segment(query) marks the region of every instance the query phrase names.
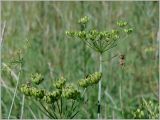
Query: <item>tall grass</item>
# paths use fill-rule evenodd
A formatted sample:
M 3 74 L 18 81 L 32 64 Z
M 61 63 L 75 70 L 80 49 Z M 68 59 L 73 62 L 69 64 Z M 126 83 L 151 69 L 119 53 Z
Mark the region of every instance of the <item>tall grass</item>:
M 83 2 L 83 10 L 80 2 L 36 2 L 32 1 L 28 2 L 12 2 L 2 1 L 2 23 L 6 21 L 6 26 L 1 47 L 1 60 L 2 64 L 10 65 L 10 63 L 15 57 L 15 51 L 21 49 L 27 38 L 31 43 L 31 47 L 25 55 L 24 60 L 25 63 L 23 67 L 24 73 L 23 77 L 20 82 L 24 82 L 28 80 L 29 74 L 33 72 L 40 72 L 45 75 L 45 80 L 46 80 L 42 86 L 46 88 L 51 84 L 56 77 L 63 75 L 70 79 L 70 81 L 84 77 L 84 70 L 83 45 L 80 41 L 76 41 L 73 39 L 68 39 L 65 35 L 65 31 L 71 29 L 78 30 L 77 20 L 84 15 L 90 16 L 91 20 L 89 27 L 98 29 L 99 30 L 106 30 L 114 27 L 116 20 L 123 19 L 128 21 L 133 26 L 135 26 L 133 35 L 125 40 L 121 40 L 117 47 L 103 56 L 103 67 L 104 69 L 103 76 L 101 107 L 101 118 L 126 118 L 126 111 L 136 107 L 136 103 L 139 103 L 141 96 L 158 101 L 158 60 L 155 55 L 158 50 L 156 39 L 157 39 L 158 27 L 158 2 L 148 2 L 150 1 L 142 2 L 109 2 L 105 1 Z M 10 110 L 10 105 L 15 95 L 14 103 L 12 107 L 12 111 L 9 118 L 41 118 L 46 118 L 37 107 L 25 98 L 25 104 L 22 112 L 21 100 L 24 97 L 18 92 L 14 95 L 14 91 L 18 83 L 10 76 L 12 73 L 7 73 L 5 67 L 2 66 L 2 83 L 1 87 L 2 103 L 2 118 L 8 118 L 8 114 Z M 97 97 L 98 86 L 94 86 L 91 92 L 89 88 L 86 92 L 89 103 L 86 99 L 86 106 L 82 106 L 82 112 L 80 112 L 77 118 L 97 118 L 97 99 L 94 98 Z M 90 73 L 98 69 L 99 65 L 95 66 L 100 57 L 87 47 L 86 46 L 87 54 L 86 73 Z M 120 53 L 125 54 L 126 58 L 125 70 L 122 78 L 122 70 L 119 64 L 119 60 L 118 56 L 113 58 L 112 57 Z M 16 65 L 11 65 L 10 68 L 14 73 L 18 73 Z M 119 99 L 119 88 L 121 81 L 122 83 L 121 100 Z M 123 109 L 121 112 L 121 104 L 123 102 Z M 147 51 L 146 50 L 152 48 L 152 49 Z

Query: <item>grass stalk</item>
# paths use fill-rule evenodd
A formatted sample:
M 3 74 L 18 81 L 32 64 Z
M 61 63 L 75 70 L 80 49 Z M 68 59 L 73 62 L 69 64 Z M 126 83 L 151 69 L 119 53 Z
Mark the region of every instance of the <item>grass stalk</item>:
M 22 101 L 21 114 L 20 119 L 23 119 L 23 117 L 24 105 L 25 95 L 23 95 L 22 100 Z
M 18 77 L 16 77 L 17 81 L 16 86 L 14 91 L 14 95 L 12 101 L 9 112 L 8 117 L 9 120 L 12 110 L 13 106 L 17 92 L 18 87 L 19 83 L 19 79 L 22 69 L 22 65 L 20 65 L 20 70 L 18 74 Z

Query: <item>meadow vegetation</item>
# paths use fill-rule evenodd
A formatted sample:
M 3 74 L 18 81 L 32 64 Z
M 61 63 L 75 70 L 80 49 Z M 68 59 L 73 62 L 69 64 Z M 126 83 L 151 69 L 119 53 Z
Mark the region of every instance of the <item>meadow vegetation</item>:
M 66 97 L 75 99 L 75 95 L 83 95 L 83 99 L 79 99 L 82 106 L 78 107 L 79 111 L 75 117 L 72 110 L 65 114 L 70 114 L 69 118 L 92 119 L 98 118 L 97 116 L 98 83 L 100 79 L 93 81 L 91 81 L 96 84 L 89 85 L 86 87 L 83 80 L 86 80 L 91 75 L 97 71 L 99 71 L 99 55 L 95 50 L 84 44 L 84 42 L 73 37 L 66 36 L 66 31 L 83 31 L 84 29 L 78 22 L 81 17 L 88 16 L 89 21 L 85 29 L 89 30 L 90 28 L 95 29 L 98 31 L 108 31 L 115 29 L 115 25 L 119 20 L 126 21 L 133 29 L 133 33 L 126 38 L 124 37 L 116 41 L 117 46 L 112 48 L 103 53 L 102 61 L 101 94 L 101 111 L 100 118 L 106 119 L 119 118 L 159 118 L 159 99 L 158 90 L 159 83 L 158 72 L 159 68 L 158 59 L 158 44 L 159 6 L 158 2 L 119 2 L 108 2 L 104 1 L 84 2 L 36 2 L 32 1 L 28 2 L 11 2 L 3 1 L 1 4 L 1 28 L 4 28 L 3 39 L 1 43 L 1 118 L 8 118 L 41 119 L 52 117 L 44 113 L 41 109 L 44 106 L 39 106 L 33 97 L 26 97 L 23 93 L 41 98 L 41 93 L 37 94 L 36 89 L 32 88 L 26 92 L 27 85 L 33 84 L 34 88 L 37 84 L 39 89 L 44 89 L 50 91 L 57 89 L 61 89 L 64 84 L 78 83 L 85 87 L 79 92 L 72 85 L 65 91 L 74 91 L 71 96 L 64 92 L 63 96 Z M 63 105 L 72 106 L 72 102 L 63 101 Z M 57 83 L 58 78 L 62 79 Z M 84 96 L 83 94 L 83 89 L 85 93 Z M 57 118 L 55 116 L 51 118 Z

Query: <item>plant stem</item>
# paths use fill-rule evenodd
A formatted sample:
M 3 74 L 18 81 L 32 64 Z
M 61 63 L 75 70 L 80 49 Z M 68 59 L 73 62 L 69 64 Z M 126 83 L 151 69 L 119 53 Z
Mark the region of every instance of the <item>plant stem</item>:
M 43 103 L 40 102 L 40 104 L 49 115 L 51 117 L 55 119 L 55 116 L 51 115 L 53 114 L 49 112 L 43 104 Z
M 63 105 L 62 96 L 61 99 L 61 116 L 63 119 Z
M 21 116 L 20 119 L 22 119 L 23 115 L 24 105 L 25 95 L 23 95 L 22 102 L 21 112 Z
M 86 55 L 86 45 L 83 41 L 83 52 L 84 56 L 83 61 L 84 59 L 84 72 L 83 70 L 84 74 L 84 78 L 86 75 L 86 60 L 87 62 L 86 58 L 87 60 Z
M 14 93 L 14 94 L 10 108 L 8 118 L 9 119 L 11 114 L 14 102 L 16 94 L 17 94 L 18 85 L 19 83 L 20 75 L 22 71 L 22 64 L 20 65 L 20 69 L 17 79 L 16 87 Z
M 60 107 L 58 101 L 56 101 L 59 112 L 60 118 L 61 116 L 61 112 Z
M 100 117 L 100 110 L 101 96 L 101 81 L 100 79 L 98 86 L 98 120 Z M 99 65 L 99 72 L 103 73 L 102 72 L 102 53 L 100 53 L 99 60 L 100 64 Z

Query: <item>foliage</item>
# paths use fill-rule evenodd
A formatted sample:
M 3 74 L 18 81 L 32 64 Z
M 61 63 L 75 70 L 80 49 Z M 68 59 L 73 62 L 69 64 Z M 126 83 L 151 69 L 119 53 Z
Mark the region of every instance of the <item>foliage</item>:
M 142 119 L 158 119 L 159 117 L 159 110 L 160 110 L 158 101 L 157 101 L 153 99 L 146 99 L 142 98 L 139 103 L 135 104 L 136 105 L 132 108 L 130 108 L 127 112 L 126 110 L 126 114 L 125 117 L 127 118 Z

